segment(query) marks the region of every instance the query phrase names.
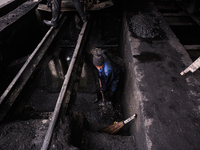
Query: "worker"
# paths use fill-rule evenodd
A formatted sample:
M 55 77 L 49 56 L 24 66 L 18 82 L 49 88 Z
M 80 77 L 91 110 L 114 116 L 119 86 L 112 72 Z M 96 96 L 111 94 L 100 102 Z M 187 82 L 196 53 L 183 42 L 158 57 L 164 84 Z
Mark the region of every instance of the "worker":
M 60 12 L 61 6 L 61 0 L 53 0 L 52 13 L 52 19 L 50 20 L 44 20 L 44 23 L 49 26 L 54 26 L 52 27 L 57 28 L 59 19 Z M 81 18 L 83 22 L 83 23 L 88 21 L 88 15 L 85 11 L 84 13 L 83 2 L 80 2 L 80 0 L 72 0 L 72 4 L 73 3 Z
M 100 81 L 100 92 L 98 92 L 97 94 L 97 98 L 94 101 L 95 103 L 99 101 L 101 98 L 100 99 L 101 92 L 103 92 L 107 100 L 108 101 L 112 103 L 114 102 L 113 100 L 115 92 L 117 89 L 119 83 L 120 75 L 120 71 L 118 67 L 110 60 L 109 59 L 107 55 L 108 52 L 104 50 L 97 54 L 93 55 L 93 63 L 96 68 L 97 68 L 98 72 L 98 74 Z

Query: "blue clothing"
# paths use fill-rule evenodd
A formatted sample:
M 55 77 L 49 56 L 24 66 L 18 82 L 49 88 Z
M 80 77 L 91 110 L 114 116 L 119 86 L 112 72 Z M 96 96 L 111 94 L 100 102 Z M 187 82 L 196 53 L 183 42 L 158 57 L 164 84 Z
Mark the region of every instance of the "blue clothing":
M 116 91 L 119 81 L 120 73 L 119 69 L 114 63 L 109 60 L 106 54 L 106 51 L 103 51 L 102 54 L 103 56 L 105 61 L 102 69 L 100 70 L 98 70 L 98 74 L 101 81 L 102 87 L 102 89 L 101 89 L 103 92 L 107 90 Z

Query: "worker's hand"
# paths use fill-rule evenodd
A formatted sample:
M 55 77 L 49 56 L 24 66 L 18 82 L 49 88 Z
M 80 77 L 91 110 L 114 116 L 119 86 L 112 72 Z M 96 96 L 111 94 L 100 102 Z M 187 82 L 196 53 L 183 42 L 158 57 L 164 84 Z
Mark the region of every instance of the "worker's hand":
M 100 89 L 101 94 L 103 91 L 101 86 Z

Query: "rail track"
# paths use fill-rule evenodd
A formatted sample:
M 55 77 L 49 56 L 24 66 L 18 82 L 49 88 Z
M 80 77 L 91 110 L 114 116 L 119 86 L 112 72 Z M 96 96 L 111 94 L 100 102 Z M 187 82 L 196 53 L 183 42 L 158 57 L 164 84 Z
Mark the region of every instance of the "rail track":
M 5 116 L 8 112 L 24 87 L 25 85 L 33 74 L 36 68 L 41 61 L 43 57 L 47 51 L 51 43 L 58 33 L 60 29 L 60 28 L 56 30 L 53 30 L 53 26 L 52 28 L 50 28 L 41 41 L 32 53 L 28 58 L 22 67 L 9 85 L 1 96 L 0 98 L 1 110 L 1 115 L 0 120 L 2 121 Z M 66 20 L 66 17 L 64 17 L 61 22 L 61 25 L 63 25 Z
M 80 48 L 81 50 L 84 43 L 83 44 L 83 39 L 86 33 L 87 22 L 85 23 L 84 23 L 78 38 L 76 46 L 73 54 L 72 59 L 69 66 L 67 73 L 65 76 L 65 78 L 57 101 L 56 104 L 53 114 L 51 122 L 50 122 L 48 130 L 43 143 L 42 150 L 46 150 L 48 148 L 52 133 L 59 114 L 63 99 L 65 95 L 66 89 L 68 85 L 70 77 L 71 77 L 72 72 L 76 59 L 78 55 L 79 52 L 80 54 Z
M 59 28 L 55 29 L 51 26 L 48 31 L 28 58 L 17 74 L 8 86 L 0 98 L 0 119 L 1 123 L 2 123 L 6 117 L 6 119 L 10 118 L 9 115 L 11 115 L 13 119 L 17 116 L 12 113 L 16 112 L 16 107 L 15 109 L 14 107 L 15 111 L 13 111 L 13 106 L 19 106 L 21 107 L 17 109 L 17 113 L 20 114 L 26 104 L 22 101 L 17 100 L 18 97 L 21 93 L 24 94 L 23 90 L 26 88 L 27 84 L 31 84 L 27 82 L 29 82 L 30 78 L 34 78 L 35 75 L 38 67 L 43 65 L 47 59 L 53 56 L 46 56 L 49 50 L 50 48 L 51 50 L 52 43 L 59 39 L 63 36 L 63 33 L 61 33 L 66 31 L 66 22 L 70 22 L 69 16 L 66 15 L 65 16 L 63 12 L 60 17 L 60 23 Z M 64 78 L 54 110 L 51 114 L 52 114 L 51 122 L 50 123 L 43 144 L 42 149 L 44 150 L 48 148 L 50 139 L 51 139 L 52 133 L 58 117 L 64 97 L 66 96 L 66 90 L 69 85 L 68 85 L 74 69 L 75 63 L 79 62 L 80 61 L 76 59 L 80 59 L 80 55 L 82 51 L 88 30 L 90 22 L 87 22 L 83 24 L 78 37 L 76 45 L 66 73 L 66 75 L 64 75 Z
M 91 46 L 88 42 L 88 40 L 101 48 L 105 48 L 117 53 L 118 44 L 116 41 L 115 37 L 118 33 L 113 37 L 113 32 L 111 38 L 105 43 L 94 38 L 90 39 L 89 33 L 91 33 L 92 29 L 91 25 L 96 26 L 101 28 L 100 38 L 106 38 L 107 34 L 105 29 L 102 29 L 102 14 L 95 18 L 97 22 L 100 22 L 100 26 L 94 23 L 91 14 L 91 19 L 86 23 L 82 24 L 81 30 L 73 21 L 74 13 L 70 14 L 62 11 L 59 27 L 55 29 L 52 27 L 49 28 L 44 36 L 33 51 L 27 58 L 23 65 L 2 94 L 0 98 L 0 121 L 1 125 L 11 124 L 16 121 L 25 121 L 41 119 L 44 120 L 48 120 L 48 128 L 45 129 L 45 135 L 39 144 L 39 146 L 36 144 L 37 149 L 40 145 L 42 150 L 45 150 L 49 148 L 53 134 L 54 134 L 55 126 L 58 126 L 60 119 L 67 114 L 72 117 L 77 108 L 82 114 L 83 108 L 88 108 L 82 103 L 83 107 L 79 107 L 80 100 L 79 96 L 88 98 L 87 102 L 91 105 L 94 105 L 92 99 L 95 99 L 96 84 L 93 78 L 95 77 L 94 69 L 90 63 Z M 88 111 L 93 115 L 92 120 L 97 120 L 101 122 L 99 126 L 100 126 L 122 120 L 121 110 L 120 105 L 116 110 L 110 106 L 110 111 L 106 119 L 100 116 L 101 107 L 97 104 L 94 106 L 89 106 L 93 109 Z M 73 145 L 80 147 L 81 141 L 77 140 L 80 135 L 73 131 L 72 140 Z M 86 95 L 82 93 L 85 88 L 90 94 Z M 91 116 L 84 114 L 89 121 L 90 122 Z M 117 20 L 114 15 L 114 21 L 118 23 L 118 18 Z M 74 104 L 76 100 L 78 96 L 78 104 Z M 95 36 L 97 31 L 93 31 Z M 77 122 L 82 122 L 79 118 Z M 104 16 L 107 12 L 103 12 Z M 74 26 L 73 30 L 70 26 Z M 72 36 L 70 32 L 74 32 Z M 85 75 L 83 76 L 83 71 Z M 93 89 L 88 89 L 90 87 Z M 79 93 L 78 90 L 82 92 Z

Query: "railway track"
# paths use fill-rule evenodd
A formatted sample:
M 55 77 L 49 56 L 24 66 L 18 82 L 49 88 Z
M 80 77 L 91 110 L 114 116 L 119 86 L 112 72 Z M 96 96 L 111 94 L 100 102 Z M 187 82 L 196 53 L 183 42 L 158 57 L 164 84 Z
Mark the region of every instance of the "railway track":
M 93 105 L 93 99 L 95 99 L 96 83 L 95 79 L 96 77 L 93 66 L 90 61 L 92 55 L 90 42 L 101 48 L 106 48 L 112 53 L 117 53 L 118 44 L 116 38 L 117 32 L 116 35 L 108 32 L 102 24 L 111 24 L 107 19 L 106 23 L 102 20 L 105 15 L 109 16 L 114 14 L 108 14 L 103 11 L 101 15 L 100 15 L 94 19 L 91 14 L 91 20 L 83 24 L 81 29 L 77 27 L 73 19 L 74 13 L 70 14 L 64 12 L 61 14 L 59 27 L 55 29 L 53 27 L 49 28 L 44 36 L 33 51 L 27 58 L 23 65 L 2 94 L 0 100 L 0 122 L 2 131 L 9 132 L 10 133 L 4 133 L 12 137 L 15 132 L 11 133 L 6 128 L 10 126 L 11 127 L 14 122 L 14 129 L 17 125 L 15 123 L 17 121 L 25 123 L 22 128 L 31 128 L 34 121 L 36 121 L 36 124 L 41 124 L 41 121 L 37 122 L 38 120 L 42 120 L 42 124 L 39 128 L 35 125 L 35 132 L 39 132 L 40 142 L 36 142 L 34 148 L 30 148 L 30 146 L 24 146 L 25 149 L 36 149 L 40 148 L 44 150 L 56 145 L 52 145 L 52 140 L 55 130 L 66 130 L 66 128 L 58 127 L 59 125 L 64 126 L 61 122 L 65 119 L 64 124 L 73 124 L 69 122 L 65 123 L 66 119 L 71 118 L 76 121 L 72 128 L 69 132 L 72 132 L 70 137 L 72 146 L 81 147 L 80 137 L 82 137 L 83 132 L 83 128 L 93 128 L 105 126 L 107 124 L 111 124 L 115 121 L 122 121 L 121 107 L 120 105 L 116 108 L 111 107 L 108 115 L 103 119 L 100 112 L 102 108 L 97 104 Z M 97 121 L 97 125 L 86 125 L 86 126 L 80 123 L 82 121 L 87 124 L 93 124 L 93 121 Z M 118 18 L 112 16 L 112 19 L 120 25 Z M 127 140 L 131 141 L 132 136 L 128 136 L 122 140 Z M 114 28 L 112 26 L 107 29 L 113 32 Z M 28 140 L 26 135 L 20 138 L 25 138 L 24 141 Z M 69 142 L 64 142 L 64 145 L 69 146 Z M 100 31 L 93 29 L 95 27 L 100 28 Z M 107 38 L 108 34 L 111 34 L 112 38 Z M 96 35 L 101 36 L 99 42 L 98 39 Z M 84 102 L 89 103 L 86 107 Z M 93 37 L 87 35 L 92 33 Z M 79 129 L 81 133 L 76 133 Z M 44 127 L 41 132 L 41 126 Z M 29 134 L 31 135 L 32 133 L 31 129 Z M 84 137 L 89 134 L 85 133 L 84 136 Z M 117 140 L 122 139 L 119 136 Z M 13 148 L 10 144 L 8 147 Z M 96 34 L 97 32 L 101 32 L 100 34 Z M 107 41 L 101 40 L 105 38 Z M 83 93 L 85 89 L 87 93 Z M 88 106 L 91 110 L 87 110 Z M 20 133 L 24 131 L 18 130 Z M 123 133 L 127 135 L 127 131 Z M 116 26 L 117 27 L 117 31 L 120 27 Z M 99 25 L 94 22 L 100 23 Z M 81 124 L 78 126 L 75 124 Z M 18 146 L 20 147 L 21 142 Z
M 34 50 L 30 55 L 14 78 L 3 93 L 0 98 L 0 121 L 1 123 L 5 120 L 12 118 L 11 120 L 21 114 L 23 109 L 27 102 L 21 101 L 19 100 L 20 94 L 24 95 L 27 87 L 30 83 L 30 78 L 34 78 L 35 74 L 37 74 L 38 67 L 44 66 L 45 62 L 52 57 L 51 53 L 49 57 L 48 50 L 53 52 L 54 54 L 57 49 L 51 50 L 51 47 L 59 47 L 55 46 L 55 42 L 59 40 L 63 35 L 66 30 L 66 23 L 71 21 L 69 15 L 65 15 L 62 13 L 60 17 L 60 23 L 57 29 L 50 27 L 42 39 Z M 51 140 L 52 133 L 58 117 L 64 97 L 66 97 L 66 90 L 69 85 L 68 85 L 73 72 L 73 71 L 77 72 L 76 71 L 74 66 L 78 64 L 80 58 L 88 30 L 90 22 L 83 24 L 78 37 L 77 42 L 73 51 L 73 55 L 72 56 L 66 73 L 63 80 L 62 86 L 59 93 L 55 107 L 53 112 L 48 113 L 51 121 L 50 121 L 49 125 L 42 147 L 43 150 L 48 149 L 50 138 Z M 17 104 L 18 108 L 12 108 L 16 106 Z M 12 113 L 17 113 L 17 115 Z M 54 46 L 51 44 L 54 43 Z M 66 39 L 61 39 L 64 40 Z M 70 102 L 65 102 L 68 103 Z
M 49 48 L 50 47 L 50 43 L 52 43 L 54 38 L 55 38 L 59 31 L 60 31 L 61 27 L 56 30 L 53 30 L 53 27 L 48 30 L 48 31 L 42 39 L 35 49 L 28 58 L 22 67 L 9 85 L 1 96 L 0 98 L 1 110 L 1 120 L 0 118 L 1 122 L 12 106 L 22 90 L 30 78 L 34 73 L 34 72 L 38 66 L 42 59 L 45 54 Z M 66 20 L 66 17 L 64 17 L 61 22 L 61 25 L 63 25 Z
M 43 143 L 42 150 L 46 150 L 48 148 L 52 133 L 59 114 L 63 99 L 65 95 L 66 89 L 68 85 L 72 72 L 76 59 L 78 55 L 79 52 L 80 54 L 80 48 L 81 50 L 84 43 L 83 44 L 83 39 L 86 33 L 87 22 L 85 23 L 84 23 L 78 38 L 76 46 L 70 63 L 67 73 L 65 76 L 64 82 L 63 82 L 61 90 L 59 94 L 58 100 L 57 100 L 55 108 L 53 114 L 52 119 L 49 126 L 48 130 Z

